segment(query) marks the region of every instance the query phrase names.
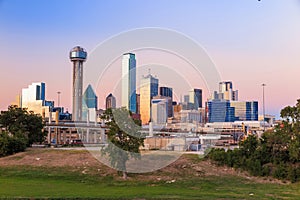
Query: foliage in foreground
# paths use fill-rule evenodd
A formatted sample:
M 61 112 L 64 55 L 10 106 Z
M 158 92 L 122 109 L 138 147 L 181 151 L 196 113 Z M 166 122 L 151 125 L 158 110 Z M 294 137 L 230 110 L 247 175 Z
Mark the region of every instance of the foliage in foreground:
M 19 108 L 16 106 L 9 106 L 7 111 L 1 111 L 0 118 L 0 126 L 1 130 L 0 135 L 0 157 L 13 154 L 18 152 L 25 151 L 26 147 L 31 145 L 34 143 L 40 143 L 44 141 L 46 134 L 43 130 L 44 125 L 41 116 L 37 115 L 30 111 L 29 113 L 26 109 Z
M 244 141 L 240 143 L 240 149 L 228 150 L 226 153 L 224 149 L 214 149 L 209 153 L 208 157 L 220 165 L 225 165 L 236 168 L 239 168 L 243 170 L 249 171 L 251 175 L 260 176 L 271 176 L 280 179 L 287 179 L 293 182 L 300 181 L 300 101 L 299 99 L 296 106 L 292 107 L 289 106 L 281 110 L 281 117 L 284 119 L 282 124 L 277 126 L 273 131 L 265 132 L 259 140 L 256 136 L 251 135 Z
M 132 113 L 124 108 L 120 108 L 116 109 L 107 109 L 102 117 L 103 121 L 104 119 L 109 130 L 107 134 L 108 142 L 108 146 L 102 150 L 102 153 L 108 155 L 110 160 L 111 165 L 117 169 L 123 172 L 123 178 L 125 179 L 127 178 L 126 167 L 126 163 L 130 158 L 139 159 L 140 157 L 140 146 L 144 146 L 144 135 L 140 132 L 140 128 L 141 122 L 132 118 Z

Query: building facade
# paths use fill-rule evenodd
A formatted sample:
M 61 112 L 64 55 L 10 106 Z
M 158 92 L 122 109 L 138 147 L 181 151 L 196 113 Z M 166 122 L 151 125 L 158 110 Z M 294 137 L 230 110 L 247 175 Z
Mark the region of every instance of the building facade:
M 242 101 L 244 102 L 238 101 L 231 101 L 230 104 L 230 106 L 235 108 L 235 120 L 238 121 L 257 121 L 258 119 L 258 102 L 256 101 Z
M 192 109 L 197 110 L 199 109 L 197 108 L 202 108 L 202 90 L 200 89 L 193 89 L 189 91 L 189 103 L 193 104 L 192 105 Z
M 50 113 L 51 109 L 54 105 L 54 101 L 46 101 L 45 98 L 46 88 L 45 83 L 41 82 L 36 82 L 28 86 L 28 88 L 24 88 L 22 89 L 22 93 L 20 99 L 20 104 L 21 108 L 26 108 L 30 111 L 32 111 L 36 114 L 39 114 L 44 117 L 50 117 Z
M 125 53 L 127 54 L 123 54 L 122 61 L 122 97 L 121 106 L 124 107 L 134 113 L 136 113 L 136 86 L 136 63 L 135 54 L 131 53 Z
M 219 83 L 219 89 L 218 93 L 216 90 L 214 93 L 213 99 L 226 100 L 234 101 L 238 101 L 238 90 L 233 91 L 233 86 L 231 81 L 224 81 Z
M 230 101 L 226 100 L 222 100 L 216 99 L 218 100 L 210 100 L 207 102 L 208 110 L 208 122 L 212 123 L 213 122 L 234 122 L 235 120 L 235 112 L 234 107 L 231 107 L 230 105 Z
M 151 102 L 152 106 L 151 111 L 151 122 L 153 122 L 153 124 L 159 124 L 161 125 L 166 123 L 167 121 L 168 106 L 168 102 L 167 99 L 163 98 L 165 99 L 152 99 Z
M 202 114 L 201 110 L 182 110 L 179 112 L 180 122 L 183 123 L 201 123 L 202 121 Z
M 146 75 L 148 76 L 143 76 L 140 83 L 140 112 L 142 124 L 148 124 L 151 118 L 151 101 L 153 97 L 158 95 L 158 88 L 159 80 L 151 75 L 151 74 Z
M 83 106 L 82 116 L 82 120 L 87 121 L 85 120 L 92 121 L 96 121 L 96 111 L 98 108 L 98 98 L 96 94 L 91 85 L 88 85 L 88 86 L 85 91 L 83 95 L 83 103 L 82 108 Z
M 172 106 L 173 98 L 173 89 L 169 87 L 159 87 L 159 95 L 163 97 L 169 97 L 170 99 L 168 101 L 168 117 L 173 117 L 173 104 Z
M 115 109 L 116 107 L 116 99 L 112 94 L 111 92 L 106 98 L 106 110 L 110 108 Z

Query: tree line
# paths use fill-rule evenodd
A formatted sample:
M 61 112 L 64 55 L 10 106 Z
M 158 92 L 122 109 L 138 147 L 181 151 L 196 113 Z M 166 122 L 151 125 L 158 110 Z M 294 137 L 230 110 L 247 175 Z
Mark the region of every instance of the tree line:
M 47 133 L 43 131 L 44 124 L 41 116 L 33 113 L 33 112 L 23 108 L 20 108 L 14 105 L 9 106 L 7 111 L 1 111 L 0 118 L 0 157 L 10 155 L 19 152 L 23 151 L 34 143 L 40 143 L 44 142 Z
M 300 98 L 295 106 L 288 106 L 282 109 L 280 115 L 283 120 L 281 124 L 277 125 L 272 131 L 266 131 L 260 139 L 255 135 L 248 136 L 246 140 L 239 143 L 239 148 L 233 150 L 213 149 L 208 155 L 209 158 L 219 165 L 226 165 L 230 167 L 238 168 L 247 171 L 252 175 L 257 176 L 271 176 L 278 179 L 289 180 L 295 182 L 300 180 Z

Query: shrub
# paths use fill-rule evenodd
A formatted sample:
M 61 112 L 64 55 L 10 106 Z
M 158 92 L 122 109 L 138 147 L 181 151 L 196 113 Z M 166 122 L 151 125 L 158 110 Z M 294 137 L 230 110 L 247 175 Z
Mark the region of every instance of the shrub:
M 281 163 L 277 165 L 275 165 L 274 173 L 273 171 L 273 177 L 275 178 L 282 179 L 286 179 L 287 177 L 287 166 L 285 164 Z
M 6 132 L 2 132 L 0 135 L 0 157 L 1 157 L 13 154 L 19 152 L 24 151 L 26 148 L 27 141 L 26 139 L 22 137 L 18 137 L 11 135 L 10 135 Z

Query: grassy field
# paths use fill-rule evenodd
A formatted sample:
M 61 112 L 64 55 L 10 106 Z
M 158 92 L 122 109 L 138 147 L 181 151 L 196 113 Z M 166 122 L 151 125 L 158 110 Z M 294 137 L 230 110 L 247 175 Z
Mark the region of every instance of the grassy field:
M 66 166 L 51 167 L 47 166 L 0 166 L 0 198 L 19 198 L 38 199 L 42 198 L 53 199 L 62 199 L 66 198 L 73 199 L 167 199 L 300 199 L 300 184 L 261 183 L 241 177 L 229 175 L 215 176 L 211 175 L 198 177 L 194 176 L 180 177 L 173 182 L 164 180 L 154 179 L 147 180 L 147 176 L 160 176 L 162 172 L 155 172 L 148 174 L 141 175 L 131 174 L 129 180 L 125 181 L 114 175 L 99 176 L 96 171 L 89 174 L 81 173 L 82 169 Z M 17 156 L 14 159 L 22 159 Z

